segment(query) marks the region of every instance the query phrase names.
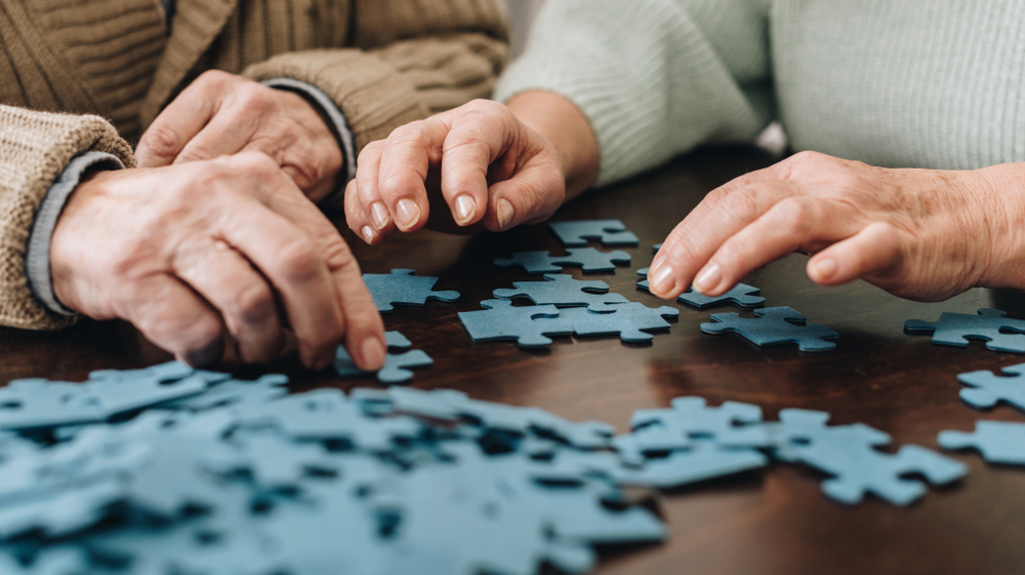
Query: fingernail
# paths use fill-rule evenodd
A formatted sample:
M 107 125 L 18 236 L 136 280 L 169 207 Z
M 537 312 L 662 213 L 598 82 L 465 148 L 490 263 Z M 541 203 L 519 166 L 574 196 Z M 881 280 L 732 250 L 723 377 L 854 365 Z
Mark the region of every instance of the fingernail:
M 471 196 L 465 194 L 458 197 L 455 202 L 456 214 L 457 223 L 464 224 L 469 222 L 475 214 L 476 210 L 476 204 Z
M 420 208 L 415 202 L 409 199 L 403 199 L 398 202 L 396 209 L 397 223 L 404 228 L 409 228 L 416 224 L 420 216 Z
M 374 237 L 374 233 L 370 226 L 362 226 L 361 232 L 365 240 L 368 244 L 372 243 Z
M 382 202 L 374 202 L 371 207 L 371 218 L 372 216 L 374 226 L 379 230 L 384 230 L 388 225 L 390 216 L 387 209 Z
M 653 277 L 649 269 L 650 286 L 651 290 L 656 292 L 665 293 L 671 292 L 675 286 L 674 272 L 669 265 L 662 265 L 654 272 Z
M 514 210 L 509 200 L 498 200 L 497 207 L 497 216 L 500 230 L 504 230 L 514 218 Z
M 383 343 L 377 337 L 370 337 L 365 340 L 362 345 L 362 351 L 365 368 L 372 370 L 380 369 L 384 365 L 385 357 L 385 349 Z
M 721 273 L 719 265 L 713 263 L 701 271 L 694 282 L 693 286 L 696 291 L 703 293 L 710 291 L 718 285 L 721 279 Z
M 836 261 L 830 258 L 825 258 L 815 262 L 813 266 L 813 270 L 818 279 L 823 280 L 827 280 L 835 275 L 838 269 Z

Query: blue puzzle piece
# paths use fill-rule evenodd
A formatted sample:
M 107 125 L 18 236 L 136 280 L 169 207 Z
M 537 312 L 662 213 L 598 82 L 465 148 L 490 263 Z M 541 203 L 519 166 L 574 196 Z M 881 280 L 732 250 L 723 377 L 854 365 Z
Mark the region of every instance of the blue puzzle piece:
M 549 251 L 515 252 L 512 258 L 494 260 L 495 265 L 501 267 L 519 266 L 524 268 L 527 273 L 532 274 L 550 273 L 561 271 L 561 267 L 581 267 L 583 272 L 594 272 L 615 271 L 616 263 L 630 264 L 630 255 L 623 251 L 602 252 L 593 248 L 568 249 L 565 256 L 551 256 Z
M 545 325 L 567 322 L 572 328 L 572 332 L 578 336 L 619 335 L 622 341 L 632 343 L 649 343 L 653 337 L 648 331 L 667 331 L 671 325 L 664 319 L 678 317 L 679 310 L 666 306 L 651 308 L 636 302 L 614 305 L 615 311 L 607 313 L 597 313 L 584 308 L 569 308 L 561 310 L 559 318 L 542 318 L 535 320 L 535 323 Z
M 288 377 L 280 374 L 270 374 L 262 376 L 254 381 L 247 381 L 232 379 L 218 383 L 213 386 L 204 393 L 186 398 L 161 404 L 160 408 L 181 409 L 201 411 L 215 408 L 248 403 L 263 403 L 288 395 L 288 389 L 284 386 L 289 382 Z
M 936 344 L 964 347 L 968 345 L 968 339 L 977 339 L 986 341 L 986 348 L 991 350 L 1015 353 L 1025 353 L 1025 320 L 1021 320 L 1006 318 L 1006 313 L 997 309 L 983 308 L 978 310 L 977 315 L 943 312 L 937 322 L 929 322 L 917 319 L 912 319 L 905 322 L 905 330 L 912 332 L 933 332 L 932 342 Z M 1014 333 L 1004 333 L 1006 330 Z
M 615 311 L 617 304 L 630 303 L 623 295 L 608 292 L 609 287 L 605 282 L 576 280 L 569 274 L 546 274 L 544 277 L 546 281 L 514 282 L 515 289 L 498 289 L 493 292 L 494 297 L 505 299 L 521 297 L 529 298 L 536 305 L 554 305 L 558 307 L 571 307 L 584 306 L 595 312 Z
M 960 390 L 960 398 L 970 405 L 980 409 L 994 407 L 999 401 L 1004 401 L 1025 412 L 1025 364 L 1003 367 L 1004 376 L 997 375 L 990 371 L 984 370 L 959 374 L 957 379 L 972 388 Z
M 457 315 L 474 342 L 509 340 L 516 340 L 520 347 L 545 347 L 553 342 L 545 335 L 568 335 L 574 332 L 571 324 L 560 316 L 559 310 L 554 306 L 535 306 L 513 307 L 510 300 L 487 300 L 480 303 L 484 310 L 461 312 Z M 535 317 L 545 319 L 545 324 Z
M 787 343 L 797 343 L 800 351 L 824 351 L 834 349 L 836 344 L 825 340 L 839 337 L 838 333 L 818 323 L 804 325 L 806 317 L 787 306 L 753 310 L 757 318 L 744 318 L 735 313 L 711 314 L 713 322 L 702 323 L 700 327 L 703 332 L 714 334 L 726 332 L 738 333 L 753 343 L 760 346 Z
M 433 365 L 433 359 L 421 350 L 403 351 L 409 349 L 412 344 L 404 335 L 396 331 L 389 331 L 385 334 L 388 349 L 383 367 L 375 373 L 378 381 L 388 384 L 396 384 L 409 381 L 413 376 L 413 372 L 408 368 L 419 367 L 425 367 Z M 336 358 L 334 366 L 340 377 L 345 378 L 365 376 L 371 373 L 358 368 L 343 345 L 339 345 L 336 351 Z
M 700 309 L 726 303 L 733 303 L 740 307 L 754 307 L 764 303 L 765 298 L 754 295 L 760 293 L 760 288 L 740 283 L 722 295 L 715 297 L 709 297 L 694 291 L 693 288 L 689 288 L 676 299 L 681 302 Z M 646 291 L 651 291 L 648 279 L 643 279 L 637 283 L 637 287 Z M 637 269 L 638 276 L 647 278 L 648 268 Z
M 971 448 L 978 450 L 989 463 L 1025 465 L 1025 424 L 1013 422 L 993 421 L 977 421 L 974 433 L 967 433 L 953 430 L 943 431 L 938 435 L 938 443 L 943 449 L 957 450 Z
M 603 245 L 622 246 L 638 246 L 638 239 L 634 234 L 626 230 L 625 225 L 619 219 L 606 219 L 602 220 L 591 220 L 552 222 L 548 225 L 566 247 L 586 246 L 588 240 L 599 240 Z
M 425 276 L 413 276 L 414 270 L 406 269 L 392 269 L 390 274 L 364 274 L 363 279 L 373 298 L 378 311 L 382 313 L 388 313 L 394 310 L 393 304 L 416 306 L 423 306 L 429 298 L 447 302 L 456 301 L 459 297 L 459 293 L 454 291 L 431 291 L 438 278 Z

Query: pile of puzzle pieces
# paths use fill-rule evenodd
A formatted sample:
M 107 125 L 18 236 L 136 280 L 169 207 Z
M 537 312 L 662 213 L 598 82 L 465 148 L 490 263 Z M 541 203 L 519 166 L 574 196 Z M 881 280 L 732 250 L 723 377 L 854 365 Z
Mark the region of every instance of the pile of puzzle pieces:
M 905 446 L 894 456 L 875 449 L 890 442 L 887 435 L 862 425 L 827 426 L 828 414 L 786 409 L 778 422 L 763 422 L 758 406 L 729 402 L 710 408 L 701 398 L 677 398 L 671 408 L 637 411 L 629 434 L 618 435 L 604 422 L 572 422 L 539 409 L 483 402 L 452 390 L 356 389 L 349 395 L 332 388 L 288 395 L 285 376 L 271 375 L 249 382 L 171 362 L 142 370 L 94 372 L 85 383 L 19 380 L 0 390 L 0 573 L 62 575 L 135 573 L 169 575 L 185 573 L 252 575 L 327 573 L 532 574 L 546 564 L 566 573 L 586 573 L 594 566 L 596 545 L 662 541 L 668 530 L 646 507 L 630 503 L 622 486 L 667 488 L 766 466 L 771 458 L 809 465 L 831 476 L 822 486 L 829 498 L 855 504 L 868 492 L 901 506 L 925 494 L 923 483 L 902 477 L 915 472 L 940 485 L 963 476 L 963 465 L 916 446 Z

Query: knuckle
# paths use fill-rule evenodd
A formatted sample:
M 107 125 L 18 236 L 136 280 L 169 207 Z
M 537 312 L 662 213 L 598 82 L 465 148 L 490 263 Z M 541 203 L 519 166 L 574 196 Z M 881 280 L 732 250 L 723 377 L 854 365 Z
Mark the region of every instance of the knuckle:
M 357 276 L 359 272 L 359 267 L 356 259 L 346 243 L 339 237 L 328 242 L 324 249 L 325 253 L 324 260 L 330 272 L 334 272 L 355 266 Z
M 778 224 L 784 229 L 796 234 L 807 234 L 813 227 L 817 213 L 813 203 L 804 198 L 788 198 L 779 202 L 773 212 Z
M 311 279 L 317 275 L 321 263 L 314 248 L 310 243 L 303 241 L 294 241 L 283 246 L 279 253 L 278 264 L 281 273 L 288 279 L 302 282 Z
M 276 305 L 272 293 L 268 287 L 259 283 L 252 283 L 240 289 L 233 301 L 233 308 L 231 313 L 241 319 L 243 323 L 249 324 L 261 322 L 272 316 L 276 311 Z
M 140 141 L 140 147 L 144 147 L 154 154 L 161 157 L 169 157 L 174 155 L 176 151 L 180 148 L 182 140 L 181 136 L 171 126 L 154 126 L 145 132 Z
M 387 141 L 388 145 L 409 144 L 417 147 L 428 148 L 431 144 L 428 131 L 424 121 L 420 120 L 399 127 L 393 130 Z

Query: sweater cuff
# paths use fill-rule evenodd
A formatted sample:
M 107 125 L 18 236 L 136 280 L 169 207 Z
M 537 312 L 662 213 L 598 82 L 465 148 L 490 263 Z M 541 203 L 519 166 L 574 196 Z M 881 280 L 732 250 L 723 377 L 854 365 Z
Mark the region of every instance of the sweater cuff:
M 308 83 L 290 78 L 279 77 L 261 81 L 263 85 L 273 88 L 297 92 L 306 97 L 321 109 L 330 122 L 344 156 L 344 163 L 343 168 L 345 172 L 339 179 L 337 188 L 319 203 L 324 206 L 340 205 L 340 201 L 344 194 L 348 182 L 356 176 L 356 158 L 353 134 L 343 113 L 328 95 L 318 88 Z
M 66 203 L 86 172 L 96 170 L 123 169 L 125 166 L 117 156 L 105 152 L 89 151 L 74 157 L 68 164 L 47 191 L 36 214 L 26 246 L 26 273 L 31 291 L 50 311 L 71 317 L 77 314 L 59 302 L 53 290 L 49 256 L 52 236 L 60 215 Z

